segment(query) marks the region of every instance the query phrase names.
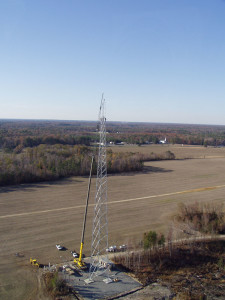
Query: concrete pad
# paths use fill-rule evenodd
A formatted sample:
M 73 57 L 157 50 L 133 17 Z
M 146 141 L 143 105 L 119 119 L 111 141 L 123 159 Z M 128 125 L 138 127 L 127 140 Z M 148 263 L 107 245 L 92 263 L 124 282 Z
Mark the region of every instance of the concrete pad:
M 79 274 L 75 273 L 74 275 L 68 275 L 64 274 L 63 278 L 67 280 L 68 285 L 72 287 L 81 297 L 81 299 L 106 299 L 110 298 L 115 297 L 121 294 L 125 294 L 134 290 L 143 287 L 140 283 L 125 273 L 116 269 L 109 272 L 109 277 L 106 276 L 106 273 L 92 278 L 93 282 L 87 283 L 89 278 L 89 271 L 79 271 Z

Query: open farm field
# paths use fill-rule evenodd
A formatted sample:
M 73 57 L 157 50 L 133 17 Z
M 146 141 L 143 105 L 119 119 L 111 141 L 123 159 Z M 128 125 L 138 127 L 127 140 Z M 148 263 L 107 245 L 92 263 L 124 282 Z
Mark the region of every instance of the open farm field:
M 38 286 L 38 280 L 34 269 L 29 266 L 29 258 L 34 257 L 42 264 L 55 264 L 71 259 L 70 250 L 79 250 L 85 201 L 88 183 L 88 177 L 74 177 L 64 180 L 50 183 L 30 184 L 0 188 L 0 299 L 45 299 L 37 292 Z M 132 146 L 112 147 L 113 151 L 150 151 L 154 152 L 170 150 L 179 158 L 192 157 L 197 159 L 147 162 L 143 172 L 108 176 L 108 193 L 109 243 L 117 245 L 124 243 L 130 243 L 141 239 L 145 231 L 154 230 L 166 233 L 172 221 L 172 217 L 176 211 L 178 203 L 194 201 L 208 201 L 225 203 L 225 149 L 221 148 L 187 147 L 164 145 L 138 147 Z M 91 231 L 95 189 L 95 177 L 92 185 L 85 240 L 84 251 L 86 255 L 90 254 Z M 67 251 L 57 251 L 55 246 L 57 242 L 66 247 Z M 20 253 L 24 257 L 16 257 L 14 253 Z
M 144 145 L 140 146 L 134 145 L 112 146 L 111 149 L 115 152 L 138 152 L 146 154 L 152 153 L 151 152 L 160 154 L 165 152 L 166 151 L 170 151 L 174 153 L 176 158 L 177 159 L 196 158 L 200 158 L 225 157 L 225 147 L 217 147 L 207 146 L 209 147 L 190 145 L 183 145 L 183 146 L 179 144 L 174 145 L 168 144 L 153 144 L 149 145 Z

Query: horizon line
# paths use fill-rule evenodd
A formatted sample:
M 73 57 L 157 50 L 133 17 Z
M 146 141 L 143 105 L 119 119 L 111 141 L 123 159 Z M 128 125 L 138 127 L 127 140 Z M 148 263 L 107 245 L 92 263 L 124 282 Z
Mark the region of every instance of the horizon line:
M 214 124 L 196 123 L 188 123 L 170 122 L 159 122 L 141 121 L 112 121 L 107 120 L 107 123 L 130 123 L 149 124 L 165 124 L 176 125 L 189 125 L 208 126 L 225 126 L 225 124 Z M 19 118 L 0 118 L 0 122 L 1 120 L 6 121 L 50 121 L 61 122 L 59 121 L 68 122 L 98 122 L 98 120 L 81 120 L 75 119 L 77 120 L 67 119 L 37 119 Z

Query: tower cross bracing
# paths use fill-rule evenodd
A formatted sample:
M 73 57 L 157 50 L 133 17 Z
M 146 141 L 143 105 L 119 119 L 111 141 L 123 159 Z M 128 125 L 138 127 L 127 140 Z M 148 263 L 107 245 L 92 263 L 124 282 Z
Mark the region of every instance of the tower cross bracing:
M 107 168 L 106 145 L 106 129 L 105 106 L 105 101 L 103 96 L 102 96 L 99 114 L 99 136 L 98 159 L 97 170 L 96 189 L 93 224 L 92 233 L 91 253 L 90 274 L 91 281 L 96 275 L 102 274 L 104 271 L 107 278 L 108 277 L 107 272 L 108 272 L 107 268 L 103 268 L 102 262 L 108 262 L 108 259 L 106 250 L 108 247 L 108 229 L 107 206 Z

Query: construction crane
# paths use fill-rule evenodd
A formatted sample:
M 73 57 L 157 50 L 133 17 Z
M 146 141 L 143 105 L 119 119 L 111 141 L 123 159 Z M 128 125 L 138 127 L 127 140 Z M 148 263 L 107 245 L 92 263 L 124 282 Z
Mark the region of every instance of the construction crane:
M 92 156 L 90 172 L 89 177 L 88 190 L 87 194 L 85 210 L 83 222 L 83 226 L 81 238 L 81 243 L 80 248 L 79 257 L 74 259 L 74 262 L 78 268 L 83 269 L 87 268 L 85 263 L 82 259 L 82 255 L 84 242 L 84 238 L 86 225 L 86 221 L 88 206 L 90 190 L 91 184 L 92 170 L 94 158 L 94 156 Z

